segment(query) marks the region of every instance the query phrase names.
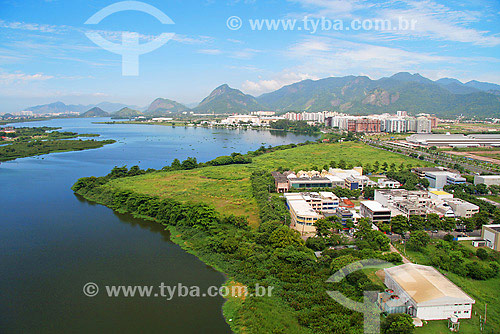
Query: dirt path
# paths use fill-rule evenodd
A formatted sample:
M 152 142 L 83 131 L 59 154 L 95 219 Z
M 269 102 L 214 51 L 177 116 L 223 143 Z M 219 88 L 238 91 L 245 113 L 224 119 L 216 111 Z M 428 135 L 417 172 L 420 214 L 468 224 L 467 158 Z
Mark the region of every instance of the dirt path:
M 466 152 L 462 152 L 446 151 L 446 153 L 454 155 L 463 156 L 474 159 L 482 161 L 490 162 L 491 163 L 500 164 L 500 160 L 494 158 L 477 155 L 475 154 L 488 154 L 497 152 L 499 151 L 482 151 Z
M 391 252 L 395 252 L 401 255 L 402 259 L 404 264 L 409 263 L 413 263 L 409 260 L 395 248 L 392 244 L 391 242 L 390 244 L 390 248 Z

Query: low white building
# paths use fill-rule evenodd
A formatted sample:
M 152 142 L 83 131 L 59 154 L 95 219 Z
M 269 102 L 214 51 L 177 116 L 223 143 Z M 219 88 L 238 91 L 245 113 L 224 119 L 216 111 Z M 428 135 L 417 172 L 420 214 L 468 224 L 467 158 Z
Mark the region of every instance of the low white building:
M 382 178 L 377 180 L 377 186 L 380 188 L 389 188 L 394 189 L 399 188 L 401 187 L 401 183 L 398 181 L 390 179 L 386 179 Z
M 497 225 L 483 225 L 482 228 L 482 238 L 485 242 L 486 246 L 494 250 L 499 251 L 500 251 L 500 224 L 495 224 Z
M 495 185 L 500 185 L 500 175 L 485 175 L 479 176 L 481 175 L 478 175 L 474 176 L 474 185 L 483 184 L 488 185 L 486 186 Z
M 386 269 L 385 270 L 385 285 L 394 291 L 406 305 L 406 313 L 413 317 L 417 317 L 423 320 L 438 320 L 447 319 L 453 316 L 463 319 L 471 318 L 472 306 L 476 301 L 432 267 L 410 263 Z
M 444 188 L 445 185 L 453 185 L 464 184 L 466 183 L 466 179 L 457 174 L 444 171 L 437 172 L 426 172 L 425 175 L 426 178 L 429 182 L 429 188 L 432 188 L 440 190 Z
M 324 217 L 315 211 L 311 206 L 303 197 L 301 193 L 285 193 L 284 196 L 286 200 L 286 204 L 290 211 L 291 218 L 291 222 L 290 227 L 298 231 L 302 234 L 311 233 L 315 233 L 316 229 L 314 225 L 315 222 Z
M 455 217 L 458 217 L 469 218 L 478 213 L 479 213 L 480 208 L 476 205 L 463 200 L 458 198 L 449 198 L 444 200 L 452 209 L 455 215 Z
M 291 219 L 292 219 L 290 227 L 297 230 L 303 234 L 312 233 L 316 232 L 316 228 L 314 224 L 317 220 L 324 217 L 323 213 L 335 213 L 340 204 L 340 200 L 333 192 L 305 192 L 301 193 L 285 193 L 286 204 L 290 211 Z
M 383 205 L 376 201 L 362 201 L 360 207 L 360 214 L 362 217 L 371 219 L 372 222 L 377 222 L 388 223 L 391 219 L 391 210 L 387 207 L 383 206 Z
M 249 123 L 253 125 L 260 125 L 260 119 L 258 116 L 250 115 L 233 115 L 221 121 L 222 124 L 232 124 Z

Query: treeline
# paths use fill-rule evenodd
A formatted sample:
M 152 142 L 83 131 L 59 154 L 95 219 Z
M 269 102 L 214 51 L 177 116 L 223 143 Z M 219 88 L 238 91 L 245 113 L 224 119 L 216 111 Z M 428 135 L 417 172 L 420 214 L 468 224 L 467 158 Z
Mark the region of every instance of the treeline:
M 490 256 L 486 250 L 480 248 L 475 252 L 454 240 L 451 235 L 447 235 L 444 240 L 437 239 L 431 244 L 429 235 L 423 231 L 417 231 L 411 233 L 410 239 L 405 243 L 408 249 L 424 254 L 425 264 L 437 267 L 443 270 L 452 272 L 460 276 L 471 278 L 477 280 L 486 280 L 497 276 L 500 269 L 498 257 Z
M 401 183 L 402 187 L 407 190 L 417 190 L 419 185 L 425 188 L 429 187 L 429 181 L 423 177 L 423 180 L 409 170 L 401 170 L 399 171 L 388 171 L 386 175 L 388 178 L 396 180 Z
M 320 132 L 320 128 L 314 125 L 310 125 L 305 121 L 295 121 L 284 119 L 273 122 L 270 123 L 270 128 L 275 129 L 290 131 L 306 134 L 316 134 Z
M 263 146 L 254 151 L 250 151 L 246 154 L 243 154 L 235 152 L 228 156 L 221 156 L 204 163 L 199 163 L 195 157 L 189 157 L 185 160 L 181 162 L 179 159 L 174 159 L 171 164 L 162 168 L 163 171 L 188 170 L 197 168 L 201 168 L 209 166 L 219 166 L 235 164 L 248 164 L 252 163 L 252 158 L 263 154 L 270 153 L 275 151 L 284 150 L 300 146 L 316 144 L 316 142 L 307 141 L 299 144 L 289 144 L 272 147 L 272 146 L 267 147 Z
M 291 188 L 287 191 L 290 192 L 295 192 L 297 193 L 306 191 L 321 192 L 332 192 L 337 196 L 340 198 L 345 198 L 356 199 L 360 197 L 362 193 L 362 191 L 358 189 L 352 190 L 347 188 L 337 187 L 328 187 L 326 188 L 316 188 L 312 189 L 296 188 Z M 368 188 L 369 187 L 365 188 L 365 193 Z M 274 188 L 274 184 L 273 182 L 273 186 Z
M 51 140 L 62 139 L 68 139 L 80 137 L 97 137 L 100 135 L 94 134 L 79 134 L 75 132 L 71 132 L 65 131 L 66 132 L 54 131 L 59 129 L 61 129 L 57 127 L 24 127 L 20 128 L 15 128 L 15 132 L 6 132 L 0 131 L 0 137 L 5 137 L 14 139 L 18 142 L 19 141 L 29 141 L 43 139 Z
M 214 159 L 205 163 L 198 163 L 196 158 L 192 157 L 189 157 L 185 160 L 181 162 L 178 158 L 174 159 L 171 165 L 163 167 L 162 170 L 165 171 L 188 170 L 197 168 L 201 168 L 209 166 L 218 166 L 236 164 L 248 164 L 252 162 L 252 158 L 247 155 L 243 155 L 239 153 L 233 153 L 229 156 L 221 156 Z

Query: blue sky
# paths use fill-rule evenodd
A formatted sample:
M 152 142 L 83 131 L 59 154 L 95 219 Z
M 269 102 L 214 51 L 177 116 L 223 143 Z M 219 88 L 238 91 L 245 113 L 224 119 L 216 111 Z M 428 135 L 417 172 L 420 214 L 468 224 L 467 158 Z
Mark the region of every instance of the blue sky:
M 28 106 L 58 101 L 87 104 L 109 101 L 145 106 L 158 97 L 170 98 L 183 103 L 197 103 L 217 86 L 224 83 L 256 96 L 302 79 L 349 75 L 366 75 L 375 79 L 402 71 L 417 72 L 432 79 L 451 77 L 464 81 L 475 80 L 500 83 L 500 2 L 496 0 L 432 1 L 294 0 L 199 0 L 145 0 L 174 20 L 175 25 L 163 25 L 155 18 L 143 12 L 127 11 L 112 14 L 94 26 L 83 24 L 92 14 L 118 1 L 70 0 L 0 0 L 0 113 L 18 111 Z M 139 33 L 143 44 L 166 32 L 176 33 L 174 38 L 162 47 L 140 57 L 140 76 L 122 76 L 121 56 L 102 49 L 85 36 L 87 31 L 96 31 L 112 42 L 119 43 L 123 31 Z M 318 30 L 314 32 L 304 29 L 304 17 L 308 20 L 341 20 L 346 28 L 355 20 L 389 20 L 395 25 L 400 18 L 416 21 L 414 30 Z M 251 30 L 249 19 L 296 20 L 295 30 Z M 228 29 L 227 21 L 232 15 L 241 18 L 242 26 L 237 30 Z

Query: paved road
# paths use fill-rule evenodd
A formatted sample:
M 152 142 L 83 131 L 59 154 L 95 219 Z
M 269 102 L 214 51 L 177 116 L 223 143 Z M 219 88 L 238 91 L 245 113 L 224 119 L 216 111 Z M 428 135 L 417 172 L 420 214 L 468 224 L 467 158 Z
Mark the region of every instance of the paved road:
M 440 156 L 436 156 L 429 153 L 420 151 L 418 150 L 400 147 L 387 142 L 381 143 L 373 143 L 370 141 L 365 141 L 365 143 L 372 147 L 400 154 L 407 156 L 412 153 L 418 154 L 423 157 L 423 160 L 434 163 L 436 159 L 441 161 L 441 162 L 454 164 L 456 163 L 460 165 L 464 168 L 472 171 L 478 173 L 489 173 L 498 174 L 498 172 L 482 167 L 477 166 L 468 164 L 463 162 L 452 160 L 451 158 Z M 402 153 L 392 150 L 394 149 L 398 149 L 402 151 Z

